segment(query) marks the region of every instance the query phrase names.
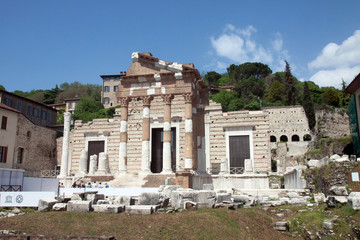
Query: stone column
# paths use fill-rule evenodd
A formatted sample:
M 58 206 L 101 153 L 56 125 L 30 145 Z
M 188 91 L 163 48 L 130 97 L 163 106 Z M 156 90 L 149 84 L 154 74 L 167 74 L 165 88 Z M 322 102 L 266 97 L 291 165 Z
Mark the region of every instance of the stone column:
M 70 131 L 71 113 L 69 112 L 65 112 L 64 115 L 64 125 L 63 140 L 62 153 L 61 166 L 59 178 L 63 178 L 67 176 L 68 169 L 68 165 L 69 147 L 69 141 Z
M 183 95 L 185 99 L 185 164 L 184 168 L 188 170 L 192 169 L 193 167 L 193 130 L 192 111 L 192 107 L 193 93 L 185 93 L 187 94 L 183 94 Z
M 141 98 L 143 101 L 143 115 L 142 136 L 142 157 L 141 172 L 144 173 L 150 173 L 150 122 L 150 104 L 154 97 L 150 96 L 145 96 Z
M 89 170 L 89 174 L 94 175 L 97 169 L 97 155 L 95 154 L 93 155 L 91 155 L 90 158 Z
M 96 175 L 107 175 L 109 172 L 108 155 L 104 152 L 100 152 L 99 155 L 99 159 L 98 168 L 96 172 Z
M 164 101 L 164 116 L 163 137 L 163 168 L 161 173 L 166 174 L 170 174 L 174 172 L 172 172 L 171 159 L 171 100 L 173 99 L 173 95 L 169 94 L 170 95 L 163 95 L 162 97 Z
M 121 108 L 121 118 L 120 133 L 120 137 L 119 158 L 119 174 L 123 174 L 127 173 L 127 141 L 128 137 L 127 135 L 128 115 L 128 103 L 132 100 L 128 97 L 123 97 L 125 98 L 120 98 Z
M 87 174 L 87 157 L 88 153 L 84 148 L 81 152 L 80 157 L 79 166 L 78 173 L 77 171 L 76 176 L 83 176 Z

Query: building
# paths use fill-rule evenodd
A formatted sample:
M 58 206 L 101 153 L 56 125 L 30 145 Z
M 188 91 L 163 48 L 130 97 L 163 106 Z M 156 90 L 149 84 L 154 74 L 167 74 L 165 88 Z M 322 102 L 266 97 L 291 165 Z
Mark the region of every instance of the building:
M 349 102 L 349 115 L 350 129 L 353 140 L 354 153 L 359 157 L 360 157 L 360 133 L 359 128 L 360 124 L 360 120 L 359 116 L 360 112 L 360 72 L 348 86 L 346 89 L 347 94 L 348 93 L 353 95 L 352 96 Z
M 52 107 L 15 94 L 0 89 L 0 102 L 14 109 L 18 110 L 20 112 L 33 123 L 40 126 L 51 126 L 56 124 L 57 116 L 57 110 Z
M 105 109 L 106 108 L 112 107 L 118 105 L 117 101 L 116 94 L 118 87 L 121 83 L 121 78 L 125 76 L 126 76 L 126 72 L 120 72 L 120 74 L 118 75 L 103 75 L 99 76 L 103 79 L 101 95 L 102 103 Z
M 34 172 L 38 173 L 42 170 L 54 170 L 56 165 L 56 146 L 55 142 L 56 138 L 56 132 L 49 128 L 41 126 L 35 124 L 26 117 L 25 117 L 23 113 L 4 104 L 0 103 L 0 118 L 1 122 L 0 137 L 0 168 L 10 168 L 25 169 L 25 176 L 34 176 Z
M 163 184 L 165 179 L 175 179 L 178 185 L 200 189 L 204 183 L 213 183 L 216 188 L 268 188 L 268 175 L 271 170 L 269 115 L 264 111 L 248 111 L 222 112 L 220 104 L 209 101 L 208 95 L 209 91 L 208 87 L 203 81 L 198 71 L 193 64 L 181 64 L 160 60 L 149 53 L 132 53 L 132 62 L 126 74 L 121 77 L 121 81 L 116 92 L 116 104 L 120 104 L 121 108 L 117 109 L 114 119 L 96 119 L 89 123 L 75 122 L 74 128 L 70 133 L 68 141 L 64 136 L 66 144 L 65 153 L 69 158 L 62 158 L 61 168 L 65 168 L 62 172 L 71 173 L 64 178 L 72 181 L 74 177 L 84 176 L 88 177 L 111 176 L 117 177 L 132 175 L 151 181 L 151 177 L 156 177 Z M 93 156 L 98 155 L 97 161 Z

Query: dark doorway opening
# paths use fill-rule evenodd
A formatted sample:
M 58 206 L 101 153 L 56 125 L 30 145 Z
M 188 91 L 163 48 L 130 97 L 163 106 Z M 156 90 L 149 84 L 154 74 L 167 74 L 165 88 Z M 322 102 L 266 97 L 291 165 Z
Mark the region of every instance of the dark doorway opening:
M 104 152 L 104 149 L 105 141 L 89 141 L 88 144 L 88 151 L 87 166 L 87 170 L 89 173 L 89 168 L 90 156 L 96 154 L 98 156 L 97 161 L 99 160 L 99 154 L 100 152 Z
M 152 173 L 159 173 L 162 171 L 163 165 L 163 128 L 153 128 L 152 131 L 152 136 L 151 163 L 150 167 Z M 176 170 L 176 128 L 171 128 L 171 166 L 173 171 L 175 172 Z
M 235 174 L 242 174 L 244 171 L 244 160 L 246 159 L 250 159 L 250 148 L 249 137 L 248 135 L 245 135 L 241 136 L 230 136 L 229 139 L 230 160 L 230 173 Z

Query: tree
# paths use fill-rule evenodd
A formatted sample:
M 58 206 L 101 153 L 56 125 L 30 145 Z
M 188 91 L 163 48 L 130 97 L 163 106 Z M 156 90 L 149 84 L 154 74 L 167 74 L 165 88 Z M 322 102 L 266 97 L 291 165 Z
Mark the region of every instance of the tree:
M 99 111 L 99 110 L 104 108 L 102 104 L 94 99 L 92 98 L 86 97 L 82 97 L 76 106 L 75 111 L 77 113 L 91 113 Z
M 295 82 L 293 76 L 292 76 L 290 67 L 287 61 L 285 61 L 286 66 L 285 67 L 285 95 L 286 93 L 285 104 L 288 105 L 295 105 L 296 103 L 296 93 Z
M 339 97 L 337 91 L 333 88 L 329 88 L 324 92 L 323 97 L 324 103 L 332 106 L 337 107 L 339 106 Z
M 5 87 L 4 86 L 0 84 L 0 88 L 1 90 L 5 90 Z
M 316 120 L 315 113 L 312 100 L 311 98 L 311 94 L 307 82 L 304 83 L 303 98 L 303 106 L 306 116 L 308 120 L 308 124 L 310 129 L 313 131 L 316 124 Z
M 44 92 L 43 101 L 41 101 L 45 104 L 51 104 L 55 103 L 55 100 L 61 91 L 59 87 L 58 86 L 57 84 L 56 87 L 50 90 L 45 90 Z
M 340 95 L 340 106 L 342 107 L 346 107 L 348 106 L 351 95 L 347 93 L 346 94 L 346 89 L 347 87 L 345 82 L 342 78 L 342 89 Z
M 270 90 L 269 88 L 269 93 L 267 98 L 269 102 L 271 102 L 282 101 L 282 97 L 284 89 L 284 84 L 280 82 L 277 80 L 275 80 L 271 85 Z
M 230 68 L 227 68 L 227 72 L 229 76 L 229 77 L 233 79 L 235 83 L 239 83 L 242 79 L 247 79 L 252 76 L 256 78 L 256 79 L 263 78 L 264 78 L 272 73 L 272 71 L 269 67 L 268 65 L 261 63 L 257 62 L 251 63 L 252 62 L 247 62 L 237 66 L 233 64 L 228 67 Z
M 230 103 L 234 100 L 238 99 L 236 92 L 232 92 L 223 90 L 220 90 L 220 92 L 210 96 L 210 98 L 216 102 L 221 104 L 222 106 L 223 111 L 227 111 L 230 110 L 229 107 Z M 232 110 L 236 107 L 234 106 L 239 106 L 239 103 L 233 102 L 231 105 Z M 236 110 L 238 110 L 237 108 Z
M 207 83 L 209 87 L 219 86 L 218 80 L 222 77 L 222 75 L 214 71 L 209 71 L 211 72 L 207 72 L 204 76 L 205 83 Z

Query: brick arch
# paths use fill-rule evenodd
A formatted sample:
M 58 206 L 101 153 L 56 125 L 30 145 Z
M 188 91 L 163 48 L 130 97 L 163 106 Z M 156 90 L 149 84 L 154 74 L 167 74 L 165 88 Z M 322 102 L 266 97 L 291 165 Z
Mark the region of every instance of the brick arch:
M 276 136 L 271 135 L 270 138 L 270 142 L 276 142 L 277 140 Z
M 280 141 L 283 142 L 288 142 L 288 137 L 286 135 L 282 135 L 280 138 Z
M 299 136 L 295 134 L 295 135 L 292 136 L 291 139 L 292 142 L 299 142 L 300 141 L 300 137 Z

